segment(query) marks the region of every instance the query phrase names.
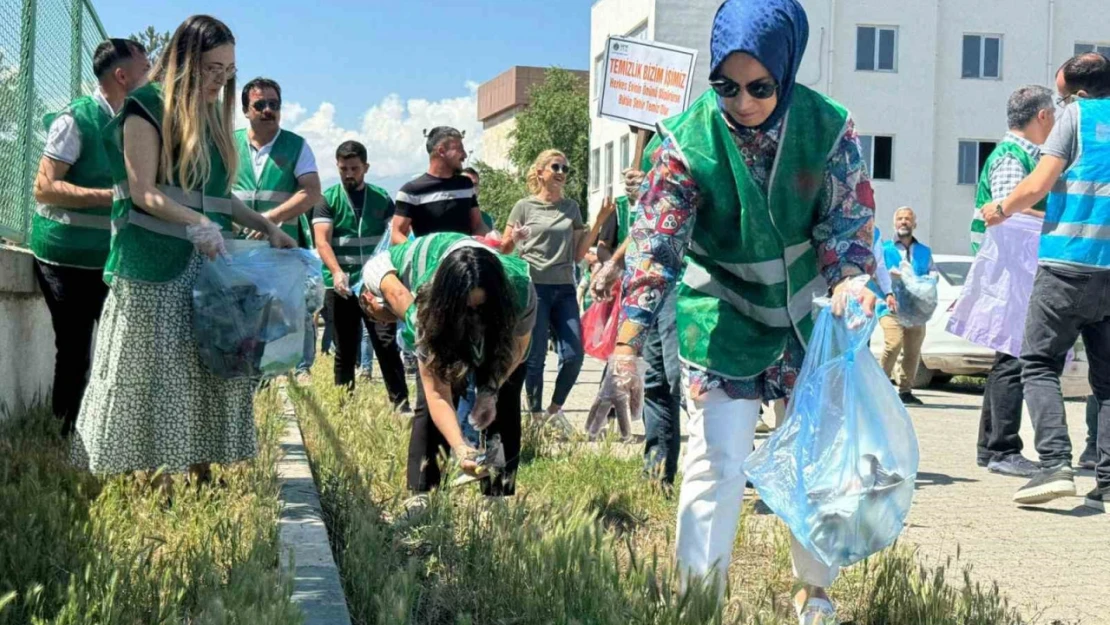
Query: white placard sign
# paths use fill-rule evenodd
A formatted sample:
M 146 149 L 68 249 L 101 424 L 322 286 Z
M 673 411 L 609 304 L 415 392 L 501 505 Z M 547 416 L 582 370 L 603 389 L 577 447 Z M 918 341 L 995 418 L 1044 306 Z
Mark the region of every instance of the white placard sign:
M 657 122 L 684 111 L 690 102 L 693 73 L 698 51 L 645 40 L 620 37 L 608 37 L 598 112 L 600 117 L 647 129 L 654 130 Z

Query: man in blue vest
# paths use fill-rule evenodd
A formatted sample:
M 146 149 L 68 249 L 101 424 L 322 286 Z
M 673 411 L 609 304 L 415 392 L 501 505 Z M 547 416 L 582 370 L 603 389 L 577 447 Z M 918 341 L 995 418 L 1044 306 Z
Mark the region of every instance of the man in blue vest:
M 1110 59 L 1094 52 L 1075 57 L 1063 66 L 1057 80 L 1066 107 L 1042 149 L 1042 157 L 1032 174 L 1004 199 L 984 205 L 981 213 L 990 227 L 1048 198 L 1039 251 L 1037 272 L 1027 318 L 1022 352 L 1023 380 L 1042 470 L 1013 496 L 1015 502 L 1026 506 L 1076 494 L 1072 465 L 1072 446 L 1067 427 L 1060 378 L 1068 351 L 1082 335 L 1090 363 L 1089 380 L 1098 405 L 1096 488 L 1086 495 L 1086 506 L 1105 512 L 1105 500 L 1110 494 Z
M 885 343 L 882 365 L 888 377 L 892 377 L 900 352 L 902 357 L 898 382 L 900 399 L 907 405 L 923 405 L 922 401 L 912 393 L 913 385 L 921 359 L 920 353 L 926 331 L 926 326 L 905 327 L 898 321 L 897 312 L 892 309 L 891 314 L 881 316 L 880 323 L 884 331 Z M 899 277 L 902 262 L 908 262 L 916 276 L 924 276 L 937 273 L 930 248 L 917 240 L 914 235 L 917 226 L 916 215 L 911 207 L 901 207 L 894 214 L 894 228 L 897 238 L 884 244 L 884 258 L 886 266 L 891 276 Z

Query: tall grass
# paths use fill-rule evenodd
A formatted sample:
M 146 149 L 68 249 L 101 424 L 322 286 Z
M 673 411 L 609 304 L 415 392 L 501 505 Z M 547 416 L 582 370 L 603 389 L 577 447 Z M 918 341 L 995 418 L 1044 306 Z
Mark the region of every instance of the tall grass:
M 255 460 L 230 467 L 215 467 L 214 478 L 225 482 L 227 487 L 193 490 L 177 479 L 171 506 L 141 478 L 127 476 L 100 480 L 71 467 L 52 417 L 42 411 L 6 422 L 0 431 L 0 588 L 0 625 L 45 624 L 135 625 L 181 623 L 214 624 L 258 623 L 295 624 L 303 619 L 290 600 L 291 584 L 278 569 L 276 457 L 283 424 L 276 389 L 259 394 L 255 406 L 261 451 Z
M 414 517 L 404 515 L 404 473 L 409 429 L 406 417 L 393 416 L 379 388 L 365 386 L 349 397 L 318 378 L 311 387 L 290 388 L 312 460 L 353 619 L 358 624 L 650 624 L 743 623 L 764 625 L 797 623 L 791 602 L 795 589 L 790 562 L 788 529 L 753 502 L 746 502 L 728 580 L 729 593 L 723 602 L 703 585 L 679 593 L 672 562 L 675 500 L 641 477 L 641 462 L 604 445 L 557 445 L 538 432 L 527 432 L 516 498 L 483 500 L 473 487 L 443 488 L 431 495 L 429 509 Z M 982 588 L 954 561 L 928 570 L 908 547 L 896 547 L 845 572 L 831 591 L 842 618 L 858 624 L 1009 625 L 1023 622 L 994 588 Z

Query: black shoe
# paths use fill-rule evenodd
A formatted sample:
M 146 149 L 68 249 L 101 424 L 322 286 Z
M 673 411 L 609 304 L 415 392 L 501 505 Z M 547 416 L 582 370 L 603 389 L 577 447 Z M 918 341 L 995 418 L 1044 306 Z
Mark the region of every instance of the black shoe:
M 1014 502 L 1023 505 L 1031 505 L 1045 503 L 1061 497 L 1074 496 L 1076 493 L 1073 470 L 1067 463 L 1051 467 L 1045 467 L 1024 486 L 1016 492 L 1013 498 Z
M 1084 452 L 1080 456 L 1078 462 L 1078 468 L 1086 470 L 1095 470 L 1099 457 L 1097 449 L 1095 445 L 1092 444 L 1087 446 Z
M 1106 499 L 1110 497 L 1110 488 L 1102 489 L 1097 487 L 1086 495 L 1084 505 L 1089 508 L 1102 512 L 1106 512 Z
M 394 409 L 396 413 L 404 415 L 409 415 L 413 414 L 410 404 L 408 400 L 403 400 Z
M 899 399 L 907 406 L 913 405 L 914 406 L 922 406 L 925 404 L 911 392 L 900 392 L 899 395 Z
M 984 458 L 985 457 L 977 457 L 976 462 L 977 466 L 981 468 L 987 468 L 992 460 L 988 457 Z
M 1011 454 L 1003 459 L 989 462 L 988 466 L 988 470 L 992 473 L 1016 477 L 1023 477 L 1030 478 L 1036 475 L 1040 469 L 1039 465 L 1029 460 L 1020 454 Z

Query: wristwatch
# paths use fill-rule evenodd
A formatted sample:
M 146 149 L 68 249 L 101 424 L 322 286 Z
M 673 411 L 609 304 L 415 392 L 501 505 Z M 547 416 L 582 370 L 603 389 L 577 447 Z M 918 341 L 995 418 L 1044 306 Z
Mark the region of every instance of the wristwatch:
M 995 214 L 999 217 L 1003 219 L 1007 218 L 1007 214 L 1006 214 L 1001 201 L 995 205 Z

